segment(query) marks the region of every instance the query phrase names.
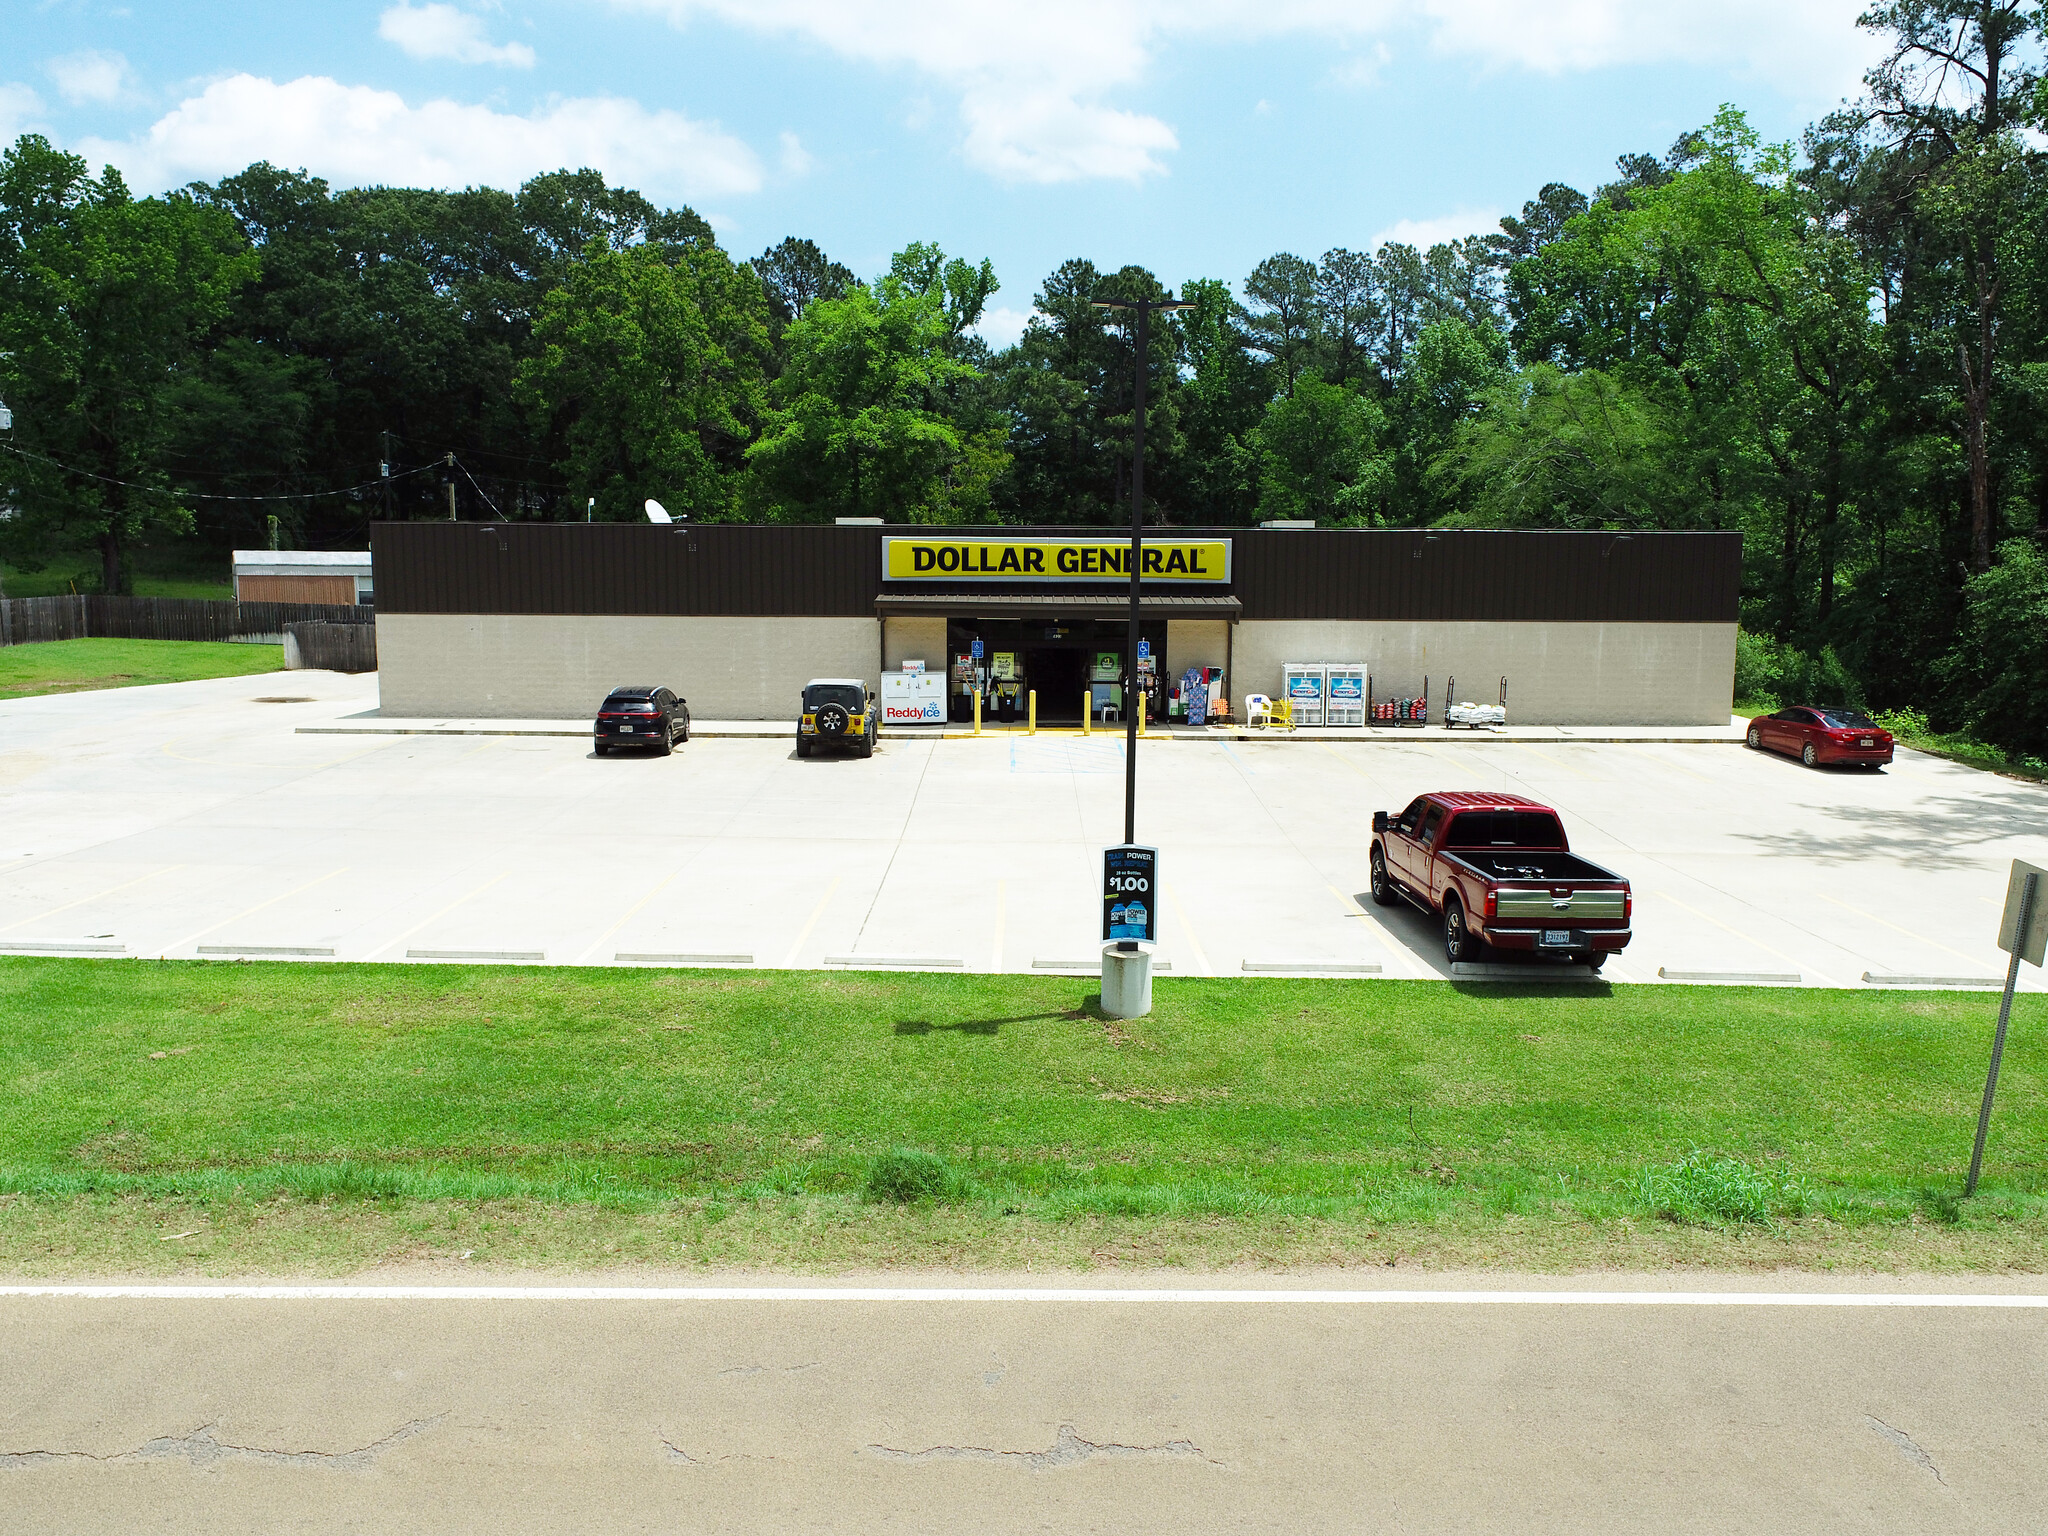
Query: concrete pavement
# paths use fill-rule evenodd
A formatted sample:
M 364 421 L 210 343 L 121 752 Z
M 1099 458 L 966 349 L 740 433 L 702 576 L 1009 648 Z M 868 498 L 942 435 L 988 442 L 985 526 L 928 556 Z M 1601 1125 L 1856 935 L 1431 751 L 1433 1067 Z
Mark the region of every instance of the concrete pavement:
M 111 1299 L 0 1296 L 0 1501 L 11 1529 L 59 1532 L 208 1531 L 781 1532 L 1028 1530 L 1103 1532 L 2024 1532 L 2048 1522 L 2039 1462 L 2048 1433 L 2048 1336 L 2043 1311 L 1908 1307 L 1668 1304 L 1653 1295 L 1618 1304 L 1388 1301 L 1348 1306 L 1247 1298 L 1221 1291 L 1156 1300 Z M 1360 1285 L 1349 1275 L 1289 1277 L 1288 1286 Z M 1692 1291 L 1747 1286 L 1687 1276 Z
M 298 735 L 374 700 L 375 679 L 295 673 L 0 702 L 0 949 L 103 954 L 375 960 L 541 956 L 547 964 L 720 963 L 767 967 L 910 966 L 1027 973 L 1091 967 L 1097 947 L 1099 848 L 1120 838 L 1124 743 L 1113 735 L 886 741 L 873 760 L 795 758 L 786 740 L 695 740 L 671 758 L 595 758 L 582 739 Z M 1620 983 L 1796 975 L 1804 985 L 1888 985 L 1918 977 L 1994 983 L 2004 968 L 1993 941 L 2010 858 L 2048 862 L 2048 791 L 1909 752 L 1888 772 L 1826 771 L 1724 745 L 1510 741 L 1462 735 L 1455 741 L 1384 735 L 1344 742 L 1178 741 L 1140 748 L 1140 836 L 1162 847 L 1163 956 L 1172 977 L 1304 973 L 1423 979 L 1447 977 L 1439 935 L 1420 913 L 1366 902 L 1370 813 L 1432 788 L 1508 789 L 1556 803 L 1579 850 L 1632 878 L 1637 940 L 1605 973 Z

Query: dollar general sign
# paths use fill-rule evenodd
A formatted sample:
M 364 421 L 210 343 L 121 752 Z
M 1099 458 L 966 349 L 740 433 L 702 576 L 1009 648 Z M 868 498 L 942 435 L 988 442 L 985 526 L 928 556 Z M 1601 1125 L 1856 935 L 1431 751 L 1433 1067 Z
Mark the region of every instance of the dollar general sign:
M 1075 583 L 1129 581 L 1129 541 L 1030 537 L 887 537 L 883 544 L 883 580 L 891 582 L 936 582 Z M 1141 573 L 1143 581 L 1224 585 L 1231 580 L 1231 540 L 1146 538 L 1142 544 Z

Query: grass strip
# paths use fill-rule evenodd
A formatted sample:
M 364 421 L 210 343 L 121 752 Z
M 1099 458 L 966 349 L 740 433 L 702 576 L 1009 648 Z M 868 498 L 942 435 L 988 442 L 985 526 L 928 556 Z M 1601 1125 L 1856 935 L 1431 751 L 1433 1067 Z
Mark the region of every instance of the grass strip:
M 256 674 L 283 669 L 283 646 L 252 643 L 85 638 L 0 647 L 0 698 L 83 691 Z
M 1877 1261 L 2041 1268 L 2048 1247 L 2048 1006 L 2018 1000 L 1984 1189 L 1958 1201 L 1996 1001 L 1981 995 L 1622 986 L 1527 990 L 1417 982 L 1162 979 L 1151 1018 L 1117 1024 L 1093 1012 L 1091 978 L 73 960 L 0 958 L 0 1254 L 104 1259 L 162 1210 L 237 1212 L 245 1230 L 302 1230 L 279 1212 L 322 1208 L 379 1253 L 417 1223 L 592 1224 L 750 1263 L 997 1262 L 1018 1252 L 1078 1263 L 1129 1242 L 1152 1261 L 1234 1262 L 1390 1251 L 1513 1266 L 1550 1256 L 1770 1251 L 1794 1265 Z M 48 1250 L 22 1234 L 77 1229 Z

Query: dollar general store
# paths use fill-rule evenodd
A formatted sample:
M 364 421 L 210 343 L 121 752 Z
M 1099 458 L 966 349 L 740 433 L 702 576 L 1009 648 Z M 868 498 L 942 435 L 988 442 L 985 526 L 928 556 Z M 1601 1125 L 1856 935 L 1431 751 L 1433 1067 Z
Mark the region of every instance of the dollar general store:
M 1041 721 L 1074 720 L 1123 649 L 1128 627 L 1128 536 L 1091 528 L 379 523 L 372 536 L 383 715 L 579 719 L 619 684 L 664 683 L 684 694 L 698 719 L 791 719 L 802 684 L 812 677 L 880 678 L 913 662 L 943 677 L 957 713 L 968 672 L 988 691 L 1036 692 Z M 1435 712 L 1454 676 L 1460 696 L 1491 701 L 1505 676 L 1514 721 L 1531 724 L 1727 724 L 1731 703 L 1742 550 L 1740 534 L 1296 529 L 1150 529 L 1142 547 L 1141 635 L 1165 684 L 1196 667 L 1221 670 L 1224 693 L 1280 695 L 1287 663 L 1363 663 L 1377 697 L 1429 695 Z

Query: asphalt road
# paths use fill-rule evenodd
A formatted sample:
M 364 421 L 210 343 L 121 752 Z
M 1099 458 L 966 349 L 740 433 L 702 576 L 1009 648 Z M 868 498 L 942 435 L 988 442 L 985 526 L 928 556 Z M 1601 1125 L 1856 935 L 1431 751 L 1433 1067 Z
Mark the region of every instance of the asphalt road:
M 928 965 L 1011 972 L 1097 967 L 1100 847 L 1121 837 L 1122 739 L 1044 736 L 885 742 L 874 760 L 796 760 L 786 740 L 697 740 L 670 758 L 595 758 L 582 740 L 295 735 L 296 725 L 333 718 L 373 696 L 375 679 L 295 673 L 0 702 L 0 947 L 85 946 L 132 956 L 229 957 L 277 950 L 346 961 L 465 954 L 609 965 L 634 955 L 739 957 L 757 967 Z M 1440 742 L 1364 736 L 1355 742 L 1162 742 L 1140 749 L 1141 837 L 1162 847 L 1162 956 L 1174 977 L 1323 970 L 1416 979 L 1446 975 L 1440 936 L 1420 913 L 1366 901 L 1371 813 L 1440 787 L 1512 790 L 1558 805 L 1577 848 L 1634 880 L 1637 940 L 1605 973 L 1615 981 L 1795 974 L 1805 985 L 1862 986 L 1864 974 L 1993 980 L 2004 972 L 1994 939 L 2011 857 L 2048 862 L 2048 790 L 1908 753 L 1886 774 L 1815 770 L 1729 745 Z
M 1238 1294 L 1154 1299 L 192 1299 L 0 1296 L 0 1523 L 19 1532 L 961 1532 L 2033 1532 L 2048 1526 L 2048 1310 L 1866 1305 L 1313 1302 Z

